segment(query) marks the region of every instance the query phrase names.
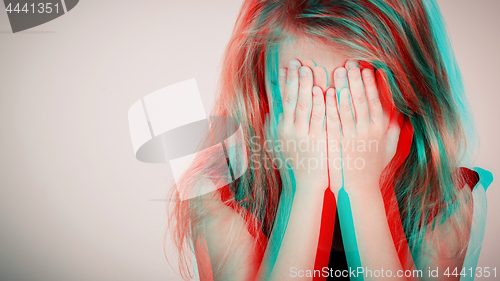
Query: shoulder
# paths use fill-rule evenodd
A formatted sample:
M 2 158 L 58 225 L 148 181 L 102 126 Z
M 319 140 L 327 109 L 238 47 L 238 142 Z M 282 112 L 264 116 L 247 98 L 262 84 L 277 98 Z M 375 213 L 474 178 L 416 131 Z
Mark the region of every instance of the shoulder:
M 460 185 L 455 187 L 458 189 L 455 205 L 450 214 L 441 220 L 443 222 L 437 225 L 429 237 L 435 242 L 434 249 L 439 256 L 448 258 L 455 257 L 466 249 L 470 238 L 471 232 L 475 230 L 473 224 L 475 219 L 486 216 L 486 209 L 487 205 L 484 186 L 489 172 L 483 169 L 476 168 L 472 169 L 460 167 L 460 176 L 461 178 Z M 438 214 L 443 218 L 445 214 Z
M 417 261 L 420 265 L 438 266 L 443 268 L 462 267 L 467 256 L 472 256 L 480 250 L 483 238 L 487 207 L 486 194 L 486 187 L 493 181 L 487 177 L 492 174 L 485 170 L 478 168 L 472 169 L 461 167 L 460 172 L 463 181 L 463 185 L 457 187 L 458 191 L 457 196 L 458 203 L 452 213 L 442 223 L 437 226 L 423 238 L 423 245 Z
M 217 231 L 222 233 L 226 230 L 235 229 L 243 231 L 246 227 L 245 226 L 247 221 L 245 217 L 246 213 L 242 209 L 235 201 L 230 194 L 228 186 L 226 186 L 205 194 L 193 199 L 192 200 L 197 207 L 193 208 L 196 212 L 195 216 L 199 217 L 206 230 L 211 230 L 214 226 Z M 209 235 L 212 233 L 207 233 L 205 234 Z
M 262 243 L 249 231 L 247 214 L 236 207 L 237 203 L 227 197 L 227 187 L 206 194 L 198 199 L 203 201 L 203 227 L 197 228 L 203 231 L 198 237 L 203 243 L 201 243 L 202 247 L 195 248 L 197 256 L 206 251 L 206 256 L 209 260 L 209 269 L 214 269 L 213 276 L 215 280 L 243 280 L 256 273 L 263 251 L 261 247 Z M 207 261 L 198 261 L 199 266 L 207 263 Z

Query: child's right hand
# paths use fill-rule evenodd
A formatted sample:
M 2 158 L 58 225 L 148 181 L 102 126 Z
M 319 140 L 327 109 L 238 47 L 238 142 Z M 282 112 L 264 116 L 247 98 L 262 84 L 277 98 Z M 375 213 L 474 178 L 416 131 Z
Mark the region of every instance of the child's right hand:
M 307 192 L 314 191 L 324 192 L 328 188 L 329 182 L 328 177 L 327 144 L 325 122 L 325 105 L 323 91 L 319 86 L 313 86 L 313 72 L 308 66 L 302 66 L 298 60 L 291 60 L 287 68 L 280 68 L 279 85 L 282 97 L 283 113 L 279 118 L 279 125 L 278 129 L 280 139 L 283 143 L 284 156 L 287 163 L 293 171 L 297 188 L 297 191 L 303 191 Z

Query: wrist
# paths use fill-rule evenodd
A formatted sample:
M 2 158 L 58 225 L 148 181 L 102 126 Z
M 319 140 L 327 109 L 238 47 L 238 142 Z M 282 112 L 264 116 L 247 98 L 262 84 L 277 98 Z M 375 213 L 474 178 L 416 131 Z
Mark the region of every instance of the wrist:
M 298 195 L 306 196 L 311 197 L 317 197 L 319 196 L 323 197 L 326 189 L 327 189 L 327 187 L 323 187 L 321 184 L 313 182 L 301 181 L 297 181 L 296 184 L 295 194 Z
M 344 188 L 348 194 L 354 193 L 358 194 L 359 193 L 371 192 L 375 190 L 376 191 L 380 191 L 380 187 L 379 183 L 380 177 L 367 177 L 363 178 L 359 178 L 354 180 L 355 179 L 348 178 L 344 183 Z
M 349 189 L 348 194 L 350 200 L 353 201 L 362 201 L 371 200 L 382 199 L 382 193 L 378 184 L 377 185 L 360 187 L 353 188 Z

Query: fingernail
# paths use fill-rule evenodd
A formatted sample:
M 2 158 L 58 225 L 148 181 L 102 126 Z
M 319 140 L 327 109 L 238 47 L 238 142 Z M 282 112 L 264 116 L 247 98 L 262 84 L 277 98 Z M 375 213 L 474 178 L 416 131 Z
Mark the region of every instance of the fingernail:
M 331 97 L 335 97 L 334 96 L 335 91 L 334 88 L 329 88 L 327 91 L 327 95 Z
M 337 70 L 337 78 L 340 78 L 341 79 L 346 77 L 346 70 L 343 68 L 341 68 Z
M 308 76 L 307 70 L 303 67 L 301 67 L 300 70 L 300 76 L 304 78 Z
M 313 89 L 313 95 L 320 95 L 322 92 L 320 88 L 316 86 L 314 86 Z
M 292 61 L 288 64 L 291 65 L 288 67 L 292 70 L 295 70 L 299 68 L 299 66 L 296 61 Z
M 369 69 L 364 69 L 362 75 L 363 73 L 363 77 L 368 78 L 370 78 L 372 75 L 372 71 Z

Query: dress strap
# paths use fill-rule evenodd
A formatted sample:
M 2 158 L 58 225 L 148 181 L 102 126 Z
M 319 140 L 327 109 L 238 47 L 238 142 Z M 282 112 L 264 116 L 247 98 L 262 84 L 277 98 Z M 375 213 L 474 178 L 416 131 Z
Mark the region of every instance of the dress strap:
M 472 190 L 473 209 L 473 213 L 470 236 L 468 244 L 466 256 L 463 264 L 463 268 L 476 268 L 484 237 L 484 232 L 486 223 L 487 211 L 487 203 L 486 188 L 492 183 L 493 179 L 492 173 L 484 169 L 478 167 L 474 167 L 473 170 L 467 169 L 467 170 L 471 171 L 477 175 L 474 187 L 470 185 Z M 474 281 L 475 270 L 473 275 L 461 276 L 460 281 Z
M 492 182 L 493 180 L 493 175 L 490 171 L 483 169 L 479 167 L 474 167 L 473 169 L 479 176 L 479 182 L 484 188 L 486 190 Z

